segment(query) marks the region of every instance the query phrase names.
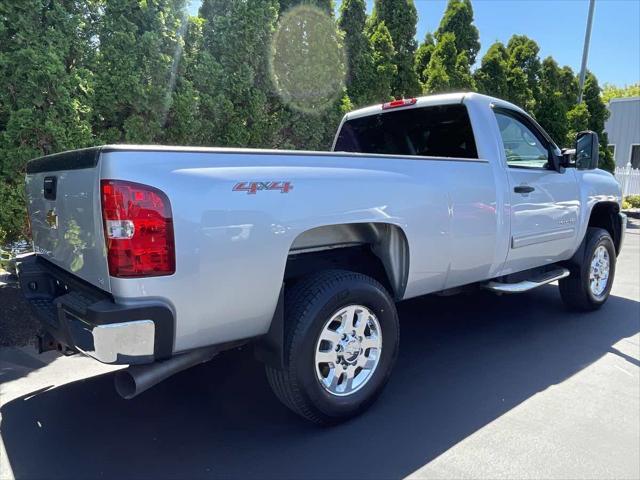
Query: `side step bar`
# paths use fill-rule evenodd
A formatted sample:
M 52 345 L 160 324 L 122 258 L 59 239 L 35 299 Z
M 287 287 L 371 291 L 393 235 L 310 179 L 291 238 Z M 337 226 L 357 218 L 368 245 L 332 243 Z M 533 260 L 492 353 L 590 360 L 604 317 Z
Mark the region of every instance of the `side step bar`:
M 558 280 L 568 277 L 570 274 L 569 270 L 565 268 L 559 268 L 554 270 L 545 272 L 542 274 L 519 282 L 511 283 L 506 283 L 494 281 L 489 282 L 483 285 L 483 288 L 499 293 L 522 293 L 533 289 L 552 282 Z

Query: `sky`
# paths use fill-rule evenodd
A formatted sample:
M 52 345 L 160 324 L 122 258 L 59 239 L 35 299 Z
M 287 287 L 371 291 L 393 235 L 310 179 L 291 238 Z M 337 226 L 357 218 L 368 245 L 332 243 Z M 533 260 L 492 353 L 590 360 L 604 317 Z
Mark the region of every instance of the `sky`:
M 570 65 L 577 74 L 580 68 L 588 10 L 588 0 L 473 0 L 475 23 L 480 32 L 481 50 L 477 59 L 478 63 L 490 45 L 497 40 L 506 43 L 513 34 L 524 34 L 536 41 L 540 47 L 541 60 L 550 54 L 561 66 Z M 610 83 L 620 86 L 640 82 L 640 0 L 596 0 L 590 49 L 587 67 L 594 72 L 600 83 Z M 447 0 L 415 0 L 418 13 L 417 39 L 421 42 L 426 33 L 436 30 L 447 4 Z M 193 0 L 189 9 L 192 14 L 197 11 L 198 0 Z M 373 0 L 367 0 L 368 12 L 373 8 Z M 336 0 L 336 8 L 339 8 L 340 0 Z

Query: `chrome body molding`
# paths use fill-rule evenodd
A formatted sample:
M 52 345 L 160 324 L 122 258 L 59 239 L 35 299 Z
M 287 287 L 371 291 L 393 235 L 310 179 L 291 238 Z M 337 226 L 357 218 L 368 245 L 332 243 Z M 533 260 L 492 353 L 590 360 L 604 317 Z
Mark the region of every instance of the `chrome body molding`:
M 550 241 L 574 237 L 576 233 L 576 228 L 566 228 L 558 230 L 527 235 L 523 235 L 518 237 L 512 237 L 512 248 L 518 248 L 522 247 Z

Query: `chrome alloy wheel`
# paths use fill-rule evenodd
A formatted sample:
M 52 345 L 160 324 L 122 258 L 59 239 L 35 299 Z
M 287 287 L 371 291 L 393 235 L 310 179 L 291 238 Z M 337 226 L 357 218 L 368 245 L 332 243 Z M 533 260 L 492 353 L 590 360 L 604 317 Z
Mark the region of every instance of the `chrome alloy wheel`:
M 333 395 L 344 396 L 352 394 L 361 388 L 370 380 L 378 365 L 381 356 L 382 342 L 382 334 L 378 318 L 367 308 L 360 305 L 348 305 L 335 312 L 324 325 L 317 343 L 315 353 L 315 368 L 318 380 L 325 390 Z
M 610 270 L 610 264 L 609 253 L 605 246 L 601 245 L 596 248 L 591 261 L 589 275 L 589 286 L 592 294 L 596 297 L 601 297 L 606 290 L 608 282 Z

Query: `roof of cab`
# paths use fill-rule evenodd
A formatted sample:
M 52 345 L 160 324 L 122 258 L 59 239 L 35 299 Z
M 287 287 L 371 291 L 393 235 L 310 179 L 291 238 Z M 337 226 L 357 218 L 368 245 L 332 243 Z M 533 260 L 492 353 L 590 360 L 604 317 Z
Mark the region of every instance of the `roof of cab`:
M 392 109 L 385 110 L 381 109 L 383 104 L 379 104 L 355 110 L 346 114 L 344 118 L 345 121 L 356 118 L 393 111 L 397 109 L 408 109 L 439 105 L 476 102 L 488 105 L 494 104 L 524 112 L 520 107 L 503 100 L 493 97 L 473 92 L 458 92 L 417 97 L 416 103 L 411 105 L 403 106 Z

